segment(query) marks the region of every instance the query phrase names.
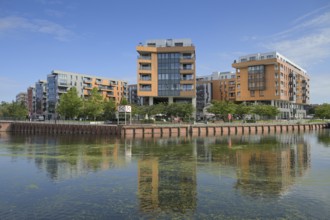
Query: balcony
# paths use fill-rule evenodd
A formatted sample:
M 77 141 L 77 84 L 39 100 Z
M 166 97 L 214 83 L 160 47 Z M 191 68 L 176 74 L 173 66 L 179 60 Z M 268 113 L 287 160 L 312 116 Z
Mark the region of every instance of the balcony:
M 83 88 L 86 89 L 91 89 L 94 88 L 90 85 L 84 85 Z
M 151 86 L 143 86 L 139 87 L 139 90 L 142 91 L 151 91 Z
M 92 80 L 89 78 L 84 78 L 83 81 L 85 83 L 89 83 L 87 84 L 92 83 Z
M 181 74 L 193 74 L 194 72 L 194 70 L 192 69 L 187 69 L 181 68 L 180 71 Z
M 97 87 L 101 90 L 112 90 L 115 89 L 111 86 L 99 86 Z
M 95 81 L 95 84 L 102 84 L 102 80 L 98 79 Z
M 151 66 L 140 66 L 139 70 L 151 70 Z
M 58 93 L 66 93 L 68 91 L 65 89 L 58 89 Z
M 58 87 L 68 87 L 70 86 L 66 83 L 60 83 L 59 82 Z
M 150 56 L 140 55 L 142 56 L 138 56 L 138 60 L 151 60 L 151 56 Z
M 110 81 L 109 85 L 110 83 L 110 87 L 111 86 L 117 85 L 117 82 L 115 81 Z
M 151 81 L 151 76 L 142 76 L 138 79 L 141 81 Z
M 192 74 L 187 74 L 189 75 L 185 75 L 181 76 L 180 80 L 183 81 L 189 81 L 194 80 L 194 78 Z

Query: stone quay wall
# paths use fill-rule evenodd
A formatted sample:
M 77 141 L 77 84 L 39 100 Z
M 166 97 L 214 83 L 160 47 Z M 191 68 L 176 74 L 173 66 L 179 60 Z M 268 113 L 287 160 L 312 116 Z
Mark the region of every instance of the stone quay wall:
M 34 134 L 84 134 L 111 135 L 124 137 L 186 137 L 191 136 L 196 137 L 200 136 L 203 137 L 207 136 L 226 135 L 255 134 L 265 134 L 291 132 L 304 132 L 312 130 L 318 130 L 327 128 L 328 123 L 302 124 L 225 124 L 191 125 L 187 124 L 177 125 L 109 125 L 96 124 L 94 125 L 84 124 L 65 124 L 43 123 L 15 122 L 8 122 L 0 121 L 0 132 L 8 132 Z
M 322 129 L 327 128 L 327 123 L 316 123 L 314 124 L 260 124 L 246 125 L 224 124 L 200 125 L 186 125 L 164 126 L 154 126 L 156 125 L 142 126 L 126 125 L 121 128 L 121 136 L 124 137 L 183 137 L 187 136 L 200 137 L 222 135 L 229 135 L 252 134 L 269 134 L 273 133 L 296 132 L 304 132 L 312 130 L 318 130 Z

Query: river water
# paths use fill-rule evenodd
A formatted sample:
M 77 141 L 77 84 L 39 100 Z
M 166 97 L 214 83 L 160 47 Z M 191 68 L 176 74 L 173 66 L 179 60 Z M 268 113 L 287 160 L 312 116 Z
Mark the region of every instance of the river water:
M 122 139 L 112 137 L 82 136 L 36 136 L 0 133 L 0 219 L 330 219 L 330 134 L 328 129 L 306 133 L 294 133 L 270 135 L 253 135 L 194 138 Z

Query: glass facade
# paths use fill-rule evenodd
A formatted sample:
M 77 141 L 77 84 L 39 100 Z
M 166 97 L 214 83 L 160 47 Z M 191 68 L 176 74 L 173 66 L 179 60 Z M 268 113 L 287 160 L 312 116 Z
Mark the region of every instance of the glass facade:
M 265 67 L 262 65 L 258 65 L 260 66 L 249 66 L 248 69 L 248 89 L 253 91 L 256 90 L 264 90 L 266 89 L 265 82 Z
M 158 56 L 158 96 L 180 96 L 180 58 L 181 54 L 179 53 L 159 53 Z
M 57 90 L 56 92 L 57 87 L 56 82 L 56 76 L 52 75 L 47 77 L 48 89 L 48 108 L 48 113 L 55 113 L 55 108 L 57 100 L 56 95 L 57 97 Z

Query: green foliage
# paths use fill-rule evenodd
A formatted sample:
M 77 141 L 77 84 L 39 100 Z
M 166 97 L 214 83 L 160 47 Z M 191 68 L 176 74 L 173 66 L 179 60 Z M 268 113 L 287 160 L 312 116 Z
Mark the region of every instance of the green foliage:
M 5 117 L 19 119 L 25 119 L 25 118 L 28 114 L 28 110 L 24 104 L 25 103 L 11 102 L 13 103 L 2 102 L 0 105 L 0 117 Z
M 321 105 L 320 105 L 315 108 L 315 116 L 319 118 L 321 118 L 330 119 L 330 104 L 326 103 Z
M 194 111 L 193 105 L 190 103 L 173 103 L 169 105 L 168 106 L 165 112 L 167 113 L 167 115 L 180 117 L 183 118 L 187 118 L 191 116 Z
M 227 101 L 214 101 L 213 99 L 212 104 L 212 105 L 209 109 L 208 107 L 208 112 L 216 115 L 222 117 L 227 117 L 228 114 L 234 114 L 236 110 L 237 106 L 235 103 Z
M 67 118 L 73 118 L 79 115 L 81 106 L 82 106 L 82 101 L 80 97 L 78 95 L 77 89 L 74 87 L 73 87 L 69 89 L 68 92 L 62 95 L 61 96 L 59 104 L 57 107 L 57 112 L 63 116 L 64 116 Z
M 277 107 L 269 105 L 257 105 L 253 106 L 253 108 L 252 113 L 256 114 L 260 116 L 271 117 L 273 117 L 277 116 L 280 112 L 277 108 Z
M 111 119 L 115 118 L 116 106 L 115 102 L 111 99 L 107 100 L 109 101 L 105 100 L 104 99 L 104 103 L 103 105 L 104 109 L 103 116 L 105 120 Z
M 244 104 L 246 103 L 242 103 L 236 106 L 236 108 L 235 114 L 236 114 L 242 118 L 244 118 L 244 116 L 250 114 L 252 112 L 253 108 L 252 106 L 248 105 Z
M 191 117 L 194 110 L 193 105 L 189 103 L 173 103 L 169 105 L 162 103 L 160 103 L 155 105 L 149 106 L 133 106 L 133 114 L 143 115 L 143 116 L 147 115 L 149 116 L 153 115 L 162 114 L 169 116 L 181 117 L 182 118 L 187 118 Z
M 95 119 L 103 114 L 103 107 L 104 103 L 102 94 L 99 93 L 97 88 L 93 88 L 89 97 L 85 100 L 84 105 L 84 114 L 90 118 L 97 120 Z
M 123 97 L 120 103 L 120 105 L 128 105 L 128 102 L 126 98 L 124 97 Z

